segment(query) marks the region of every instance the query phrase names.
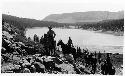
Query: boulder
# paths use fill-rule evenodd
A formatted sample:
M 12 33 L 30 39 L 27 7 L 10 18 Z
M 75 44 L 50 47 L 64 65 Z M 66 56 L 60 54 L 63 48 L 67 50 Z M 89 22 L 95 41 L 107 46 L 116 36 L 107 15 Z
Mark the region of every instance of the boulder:
M 28 68 L 24 68 L 22 72 L 25 73 L 31 73 L 29 69 Z
M 31 73 L 35 73 L 36 71 L 36 69 L 34 65 L 33 64 L 30 68 Z
M 6 36 L 8 39 L 12 38 L 14 37 L 7 32 L 6 31 L 2 31 L 2 35 Z
M 74 62 L 74 58 L 73 58 L 72 54 L 65 54 L 64 56 L 65 60 L 72 64 Z
M 72 64 L 68 64 L 64 63 L 56 66 L 59 68 L 61 68 L 62 72 L 69 74 L 75 74 L 76 72 L 74 70 L 74 66 Z
M 39 62 L 34 62 L 33 66 L 34 65 L 36 69 L 36 72 L 38 72 L 41 73 L 39 72 L 44 73 L 45 71 L 45 66 Z

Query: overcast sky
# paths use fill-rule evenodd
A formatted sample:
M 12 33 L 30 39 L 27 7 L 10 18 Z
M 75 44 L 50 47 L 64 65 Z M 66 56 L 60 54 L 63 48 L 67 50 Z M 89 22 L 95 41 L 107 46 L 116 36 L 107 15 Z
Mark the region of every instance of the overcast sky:
M 47 16 L 51 14 L 69 13 L 73 12 L 77 12 L 94 11 L 109 11 L 113 12 L 124 10 L 123 8 L 124 6 L 124 0 L 3 0 L 2 5 L 2 13 L 5 14 L 13 15 L 15 16 L 27 18 L 31 18 L 41 20 Z

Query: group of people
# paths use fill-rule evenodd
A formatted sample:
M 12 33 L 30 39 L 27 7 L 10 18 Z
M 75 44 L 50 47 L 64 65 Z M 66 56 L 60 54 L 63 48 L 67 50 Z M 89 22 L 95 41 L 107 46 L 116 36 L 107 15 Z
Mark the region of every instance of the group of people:
M 53 31 L 51 26 L 47 27 L 49 28 L 49 30 L 46 35 L 45 33 L 44 36 L 42 36 L 39 40 L 39 38 L 35 33 L 34 38 L 35 43 L 36 42 L 40 42 L 39 43 L 43 44 L 46 51 L 46 55 L 54 55 L 56 47 L 56 41 L 54 39 L 56 35 L 54 31 Z
M 76 50 L 75 48 L 74 57 L 81 57 L 79 56 L 84 55 L 84 57 L 86 65 L 87 66 L 91 65 L 92 68 L 91 73 L 94 74 L 95 74 L 97 66 L 97 62 L 99 64 L 103 63 L 101 66 L 101 73 L 105 75 L 109 74 L 110 75 L 114 75 L 115 73 L 115 69 L 111 67 L 113 67 L 113 66 L 110 60 L 110 58 L 108 54 L 107 53 L 107 58 L 104 62 L 102 61 L 101 60 L 101 54 L 99 51 L 98 56 L 97 58 L 96 56 L 96 52 L 93 56 L 93 53 L 89 53 L 88 51 L 83 49 L 83 53 L 81 52 L 81 48 L 79 47 L 78 46 Z M 34 37 L 34 41 L 36 42 L 40 42 L 39 43 L 43 44 L 46 51 L 46 55 L 52 55 L 50 56 L 55 55 L 56 47 L 56 41 L 54 39 L 56 35 L 54 31 L 53 31 L 51 26 L 47 27 L 49 28 L 49 30 L 46 35 L 45 33 L 44 36 L 43 36 L 39 39 L 37 35 L 35 33 Z M 71 38 L 70 36 L 67 44 L 64 45 L 68 46 L 68 50 L 67 48 L 66 50 L 67 47 L 64 47 L 64 50 L 61 51 L 67 50 L 65 51 L 69 52 L 67 51 L 71 51 L 73 50 L 74 46 Z M 72 52 L 70 53 L 74 54 Z
M 45 33 L 44 36 L 42 36 L 39 40 L 39 37 L 35 34 L 33 38 L 34 42 L 37 42 L 43 44 L 46 51 L 47 51 L 47 55 L 54 55 L 56 48 L 56 41 L 54 39 L 56 35 L 54 31 L 53 31 L 51 26 L 47 27 L 49 28 L 49 30 L 46 35 Z M 67 44 L 69 47 L 73 47 L 73 44 L 70 36 Z M 31 40 L 31 38 L 27 38 L 30 40 Z

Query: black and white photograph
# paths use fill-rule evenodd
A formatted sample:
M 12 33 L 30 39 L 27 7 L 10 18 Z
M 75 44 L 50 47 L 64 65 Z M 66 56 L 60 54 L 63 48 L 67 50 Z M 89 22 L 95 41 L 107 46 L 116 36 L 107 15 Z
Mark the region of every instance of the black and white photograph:
M 9 74 L 18 73 L 25 74 L 23 73 L 33 74 L 35 73 L 43 75 L 45 74 L 48 75 L 54 74 L 55 75 L 83 75 L 123 75 L 123 70 L 124 38 L 124 0 L 2 0 L 2 4 L 1 35 L 1 40 L 0 44 L 1 52 L 1 65 L 1 74 Z

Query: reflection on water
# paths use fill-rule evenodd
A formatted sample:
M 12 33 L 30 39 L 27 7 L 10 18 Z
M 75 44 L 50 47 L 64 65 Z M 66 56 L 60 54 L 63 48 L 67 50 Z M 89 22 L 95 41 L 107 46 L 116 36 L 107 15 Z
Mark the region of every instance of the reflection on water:
M 107 49 L 107 45 L 110 49 L 108 49 L 109 51 L 113 51 L 112 50 L 117 52 L 118 51 L 120 52 L 118 53 L 121 53 L 122 47 L 119 46 L 123 46 L 123 36 L 116 36 L 108 34 L 95 33 L 94 31 L 90 31 L 78 29 L 65 29 L 57 28 L 53 28 L 54 32 L 55 30 L 56 36 L 55 40 L 59 41 L 57 40 L 61 39 L 65 42 L 63 43 L 67 43 L 69 35 L 72 39 L 75 46 L 76 45 L 77 45 L 81 47 L 87 47 L 93 50 L 93 49 L 98 50 L 94 48 L 97 48 L 98 46 L 98 49 L 103 49 L 105 48 L 106 51 Z M 31 29 L 27 29 L 26 34 L 27 37 L 31 37 L 33 39 L 34 34 L 36 34 L 40 37 L 45 33 L 47 33 L 48 29 L 49 28 L 33 28 Z M 89 47 L 90 45 L 91 47 L 91 48 Z M 117 47 L 118 47 L 120 48 L 116 48 Z M 115 49 L 119 49 L 117 50 Z

